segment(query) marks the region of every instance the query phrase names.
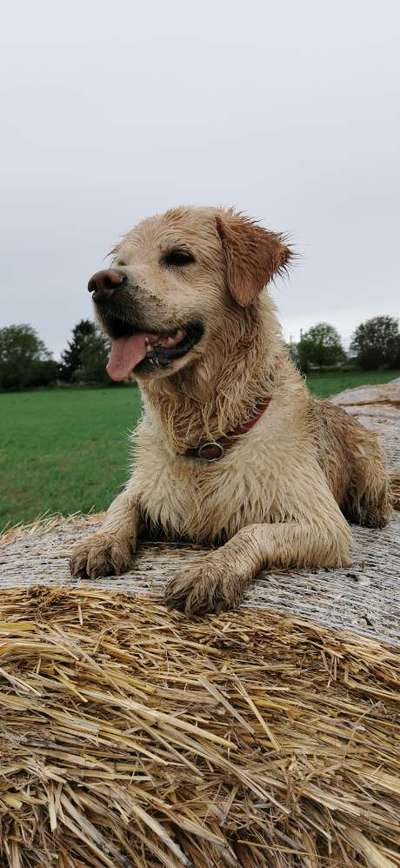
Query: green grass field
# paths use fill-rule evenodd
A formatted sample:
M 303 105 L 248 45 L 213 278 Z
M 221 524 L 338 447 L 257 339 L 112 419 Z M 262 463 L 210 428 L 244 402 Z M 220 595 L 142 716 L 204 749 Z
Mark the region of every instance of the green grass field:
M 141 412 L 139 391 L 132 387 L 117 389 L 53 389 L 20 393 L 0 394 L 0 529 L 7 525 L 33 520 L 46 512 L 68 514 L 79 511 L 102 510 L 106 508 L 127 477 L 129 464 L 128 432 L 133 429 Z M 380 373 L 332 373 L 310 376 L 307 383 L 314 393 L 323 397 L 360 384 L 389 381 L 400 373 L 393 371 Z
M 321 398 L 325 398 L 338 393 L 346 389 L 354 388 L 361 385 L 385 383 L 395 378 L 400 376 L 400 371 L 351 371 L 349 372 L 329 372 L 321 374 L 313 374 L 306 378 L 308 386 L 313 393 Z
M 128 431 L 135 426 L 141 411 L 139 390 L 132 387 L 119 389 L 54 389 L 0 395 L 0 529 L 8 522 L 30 521 L 46 511 L 67 514 L 78 511 L 103 510 L 128 476 Z

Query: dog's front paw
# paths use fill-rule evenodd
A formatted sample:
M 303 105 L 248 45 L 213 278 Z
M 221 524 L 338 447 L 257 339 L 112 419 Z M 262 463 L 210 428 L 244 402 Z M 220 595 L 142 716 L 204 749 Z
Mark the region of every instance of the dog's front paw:
M 210 612 L 218 612 L 234 608 L 239 604 L 243 591 L 243 583 L 234 575 L 230 573 L 229 567 L 212 555 L 205 558 L 199 563 L 178 573 L 167 585 L 164 598 L 167 605 L 171 608 L 182 610 L 188 616 L 204 614 Z
M 70 569 L 72 576 L 83 578 L 94 578 L 111 575 L 118 575 L 128 571 L 133 561 L 133 553 L 128 540 L 117 535 L 101 531 L 87 538 L 75 546 L 70 559 Z

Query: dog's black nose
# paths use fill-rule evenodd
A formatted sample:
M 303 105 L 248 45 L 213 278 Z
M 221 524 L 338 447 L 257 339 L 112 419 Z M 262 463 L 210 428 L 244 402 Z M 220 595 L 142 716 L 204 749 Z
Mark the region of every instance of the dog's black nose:
M 97 271 L 90 279 L 88 283 L 88 288 L 89 292 L 93 293 L 93 301 L 104 301 L 109 298 L 126 283 L 127 279 L 125 275 L 114 269 Z

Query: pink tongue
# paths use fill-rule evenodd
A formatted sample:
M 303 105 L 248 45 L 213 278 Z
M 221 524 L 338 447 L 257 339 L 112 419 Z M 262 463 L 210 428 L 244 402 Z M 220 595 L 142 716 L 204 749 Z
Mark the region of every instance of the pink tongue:
M 107 371 L 112 380 L 119 381 L 126 379 L 132 372 L 137 365 L 146 355 L 146 350 L 145 339 L 153 336 L 146 333 L 137 333 L 131 336 L 120 338 L 112 341 L 111 354 L 107 366 Z

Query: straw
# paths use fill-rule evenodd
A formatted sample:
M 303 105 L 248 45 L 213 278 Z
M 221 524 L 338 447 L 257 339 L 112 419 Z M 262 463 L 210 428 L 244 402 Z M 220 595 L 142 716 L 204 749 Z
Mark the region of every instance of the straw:
M 0 864 L 12 868 L 53 865 L 68 868 L 131 866 L 212 866 L 336 868 L 400 866 L 400 650 L 262 610 L 244 610 L 191 622 L 152 601 L 84 586 L 77 589 L 4 590 L 0 604 Z

